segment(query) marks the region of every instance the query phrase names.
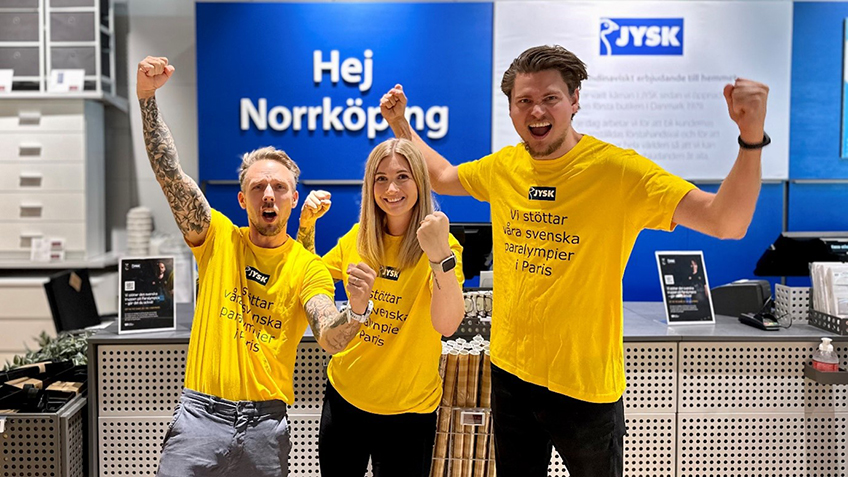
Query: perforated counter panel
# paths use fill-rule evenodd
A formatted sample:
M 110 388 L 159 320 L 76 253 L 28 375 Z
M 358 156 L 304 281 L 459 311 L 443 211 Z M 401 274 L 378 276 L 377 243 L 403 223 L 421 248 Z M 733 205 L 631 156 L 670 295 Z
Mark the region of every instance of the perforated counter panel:
M 625 363 L 628 385 L 624 396 L 628 433 L 625 439 L 625 475 L 630 477 L 739 476 L 848 476 L 848 386 L 821 385 L 804 378 L 802 370 L 817 344 L 816 331 L 807 330 L 808 338 L 793 335 L 764 335 L 772 339 L 789 337 L 789 341 L 765 341 L 760 334 L 755 341 L 696 337 L 638 337 L 624 343 Z M 96 388 L 90 391 L 96 395 L 96 468 L 101 476 L 154 476 L 162 439 L 182 386 L 187 344 L 121 344 L 120 339 L 96 344 L 97 373 Z M 290 458 L 290 476 L 318 476 L 317 438 L 324 387 L 324 366 L 329 358 L 316 342 L 303 341 L 299 346 L 294 377 L 296 404 L 289 409 L 293 447 Z M 569 475 L 555 451 L 549 467 L 549 476 L 562 477 Z M 844 368 L 848 362 L 848 342 L 835 342 Z

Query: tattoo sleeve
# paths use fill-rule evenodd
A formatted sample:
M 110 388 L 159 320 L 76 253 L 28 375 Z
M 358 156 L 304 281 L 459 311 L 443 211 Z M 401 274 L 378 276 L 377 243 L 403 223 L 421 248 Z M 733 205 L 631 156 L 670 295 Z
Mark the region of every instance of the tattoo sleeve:
M 313 253 L 316 253 L 315 246 L 315 222 L 308 225 L 301 224 L 298 229 L 297 240 L 308 250 Z
M 307 317 L 316 339 L 328 353 L 334 354 L 343 350 L 360 329 L 360 323 L 354 320 L 349 320 L 346 313 L 338 311 L 330 297 L 326 295 L 316 295 L 307 302 L 306 307 Z
M 178 226 L 184 236 L 204 235 L 211 221 L 211 208 L 195 181 L 183 172 L 179 163 L 177 151 L 173 138 L 158 109 L 155 97 L 139 99 L 142 115 L 144 139 L 148 156 L 155 175 L 166 197 Z

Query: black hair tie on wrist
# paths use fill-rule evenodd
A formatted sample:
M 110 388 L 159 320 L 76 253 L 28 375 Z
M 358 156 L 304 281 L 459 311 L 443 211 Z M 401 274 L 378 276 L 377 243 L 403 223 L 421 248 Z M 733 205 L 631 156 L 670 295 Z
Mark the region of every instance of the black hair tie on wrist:
M 771 143 L 771 139 L 764 131 L 762 142 L 758 143 L 752 144 L 747 143 L 742 140 L 741 135 L 738 138 L 738 143 L 741 148 L 750 150 L 757 149 L 761 149 L 767 145 Z

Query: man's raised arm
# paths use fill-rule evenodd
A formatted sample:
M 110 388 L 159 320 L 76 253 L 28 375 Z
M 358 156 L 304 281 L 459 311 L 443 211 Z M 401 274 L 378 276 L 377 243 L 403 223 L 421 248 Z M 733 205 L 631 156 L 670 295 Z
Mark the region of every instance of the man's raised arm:
M 764 131 L 768 91 L 768 87 L 761 83 L 740 78 L 732 85 L 726 85 L 724 92 L 730 117 L 739 127 L 741 144 L 737 158 L 731 170 L 715 195 L 695 188 L 681 200 L 674 213 L 673 221 L 681 225 L 718 238 L 727 239 L 740 239 L 744 237 L 752 220 L 761 186 L 761 154 L 766 138 Z
M 211 219 L 211 207 L 194 180 L 184 173 L 179 163 L 176 147 L 170 131 L 160 114 L 155 97 L 155 91 L 166 83 L 174 71 L 174 67 L 168 64 L 167 58 L 149 56 L 139 63 L 137 74 L 137 94 L 141 110 L 145 145 L 152 169 L 165 195 L 178 226 L 188 243 L 195 246 L 201 245 L 205 239 Z
M 402 86 L 398 84 L 381 98 L 381 113 L 392 129 L 396 137 L 411 140 L 418 147 L 426 161 L 433 190 L 438 194 L 447 195 L 465 196 L 469 195 L 460 182 L 458 174 L 458 167 L 453 165 L 425 142 L 421 138 L 409 124 L 405 116 L 405 111 L 407 103 L 407 99 L 403 91 Z

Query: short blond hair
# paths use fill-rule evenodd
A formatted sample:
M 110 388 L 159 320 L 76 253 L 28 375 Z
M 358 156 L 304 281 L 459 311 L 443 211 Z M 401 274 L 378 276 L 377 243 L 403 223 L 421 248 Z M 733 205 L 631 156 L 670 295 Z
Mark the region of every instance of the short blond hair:
M 262 148 L 246 153 L 242 156 L 242 162 L 239 168 L 239 181 L 240 187 L 243 191 L 244 180 L 246 173 L 250 166 L 259 161 L 264 160 L 272 160 L 283 164 L 292 174 L 296 185 L 300 174 L 300 170 L 296 163 L 283 151 L 270 146 Z

